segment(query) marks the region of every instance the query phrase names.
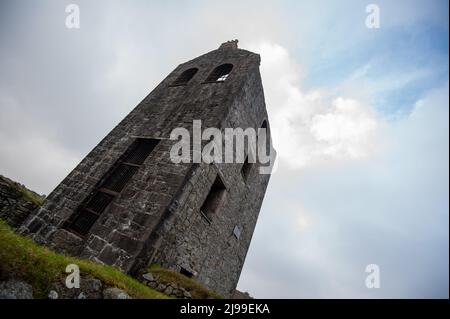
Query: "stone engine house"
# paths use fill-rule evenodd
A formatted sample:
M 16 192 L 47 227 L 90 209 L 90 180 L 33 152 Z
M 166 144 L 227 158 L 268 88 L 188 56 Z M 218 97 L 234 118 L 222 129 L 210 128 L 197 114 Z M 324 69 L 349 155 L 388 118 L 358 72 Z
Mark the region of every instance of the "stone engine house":
M 168 138 L 174 128 L 183 127 L 192 132 L 193 120 L 201 120 L 203 128 L 269 128 L 262 84 L 259 70 L 260 55 L 238 48 L 236 40 L 224 43 L 217 49 L 178 66 L 103 139 L 50 194 L 41 208 L 33 212 L 21 226 L 20 232 L 60 252 L 116 266 L 126 273 L 137 274 L 153 262 L 190 276 L 207 287 L 229 297 L 236 287 L 253 234 L 270 175 L 259 173 L 259 163 L 191 163 L 173 163 L 170 159 L 170 149 L 177 141 Z

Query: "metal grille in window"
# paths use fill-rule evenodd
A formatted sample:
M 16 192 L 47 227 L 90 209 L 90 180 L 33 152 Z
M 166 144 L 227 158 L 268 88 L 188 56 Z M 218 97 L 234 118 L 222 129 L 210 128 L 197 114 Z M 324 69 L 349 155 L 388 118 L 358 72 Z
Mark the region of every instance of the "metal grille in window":
M 137 171 L 138 167 L 125 164 L 121 163 L 123 164 L 118 165 L 116 169 L 114 169 L 109 177 L 105 181 L 102 187 L 117 193 L 121 192 L 127 183 L 133 176 Z
M 199 70 L 196 68 L 192 68 L 187 70 L 186 70 L 171 84 L 172 86 L 185 85 L 192 79 L 197 72 Z
M 222 64 L 214 69 L 211 73 L 206 80 L 206 82 L 221 82 L 225 81 L 228 77 L 230 73 L 233 68 L 233 64 Z
M 93 193 L 78 209 L 70 218 L 67 222 L 66 228 L 85 236 L 101 214 L 106 210 L 109 205 L 124 188 L 157 144 L 159 140 L 151 139 L 137 139 L 125 153 L 123 157 L 118 161 L 97 186 L 96 190 Z
M 86 208 L 95 212 L 99 214 L 101 214 L 111 202 L 114 198 L 114 196 L 112 195 L 101 192 L 97 192 L 94 196 L 91 197 L 86 206 Z
M 86 234 L 96 221 L 97 220 L 99 216 L 98 215 L 88 211 L 82 209 L 72 222 L 70 226 L 70 229 L 78 233 L 83 235 Z
M 153 139 L 138 139 L 132 147 L 131 151 L 126 155 L 123 161 L 123 162 L 137 165 L 141 165 L 145 160 L 154 148 L 156 145 L 158 141 Z

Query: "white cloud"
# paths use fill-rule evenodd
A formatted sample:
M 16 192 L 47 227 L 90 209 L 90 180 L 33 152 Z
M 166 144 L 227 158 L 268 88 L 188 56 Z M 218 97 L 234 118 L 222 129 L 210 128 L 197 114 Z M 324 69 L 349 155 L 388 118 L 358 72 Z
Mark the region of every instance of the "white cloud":
M 374 136 L 380 125 L 373 111 L 356 100 L 339 97 L 333 100 L 332 107 L 327 113 L 314 115 L 311 122 L 311 128 L 310 130 L 316 141 L 320 142 L 323 148 L 322 153 L 331 157 L 336 158 L 346 157 L 351 158 L 358 158 L 366 156 L 370 152 L 370 148 L 373 146 Z
M 381 149 L 373 156 L 357 162 L 342 161 L 335 165 L 324 165 L 317 169 L 309 169 L 293 172 L 281 165 L 269 184 L 267 197 L 274 200 L 264 202 L 252 244 L 239 285 L 240 289 L 252 292 L 255 297 L 320 298 L 448 298 L 448 208 L 448 167 L 449 153 L 448 142 L 449 96 L 448 82 L 444 87 L 430 91 L 415 104 L 410 115 L 388 124 L 384 129 L 388 138 Z M 381 269 L 382 288 L 369 290 L 364 285 L 366 264 L 377 263 Z
M 250 49 L 261 54 L 262 59 L 261 70 L 269 116 L 271 120 L 271 127 L 275 145 L 280 159 L 293 168 L 301 168 L 327 160 L 342 160 L 363 158 L 371 154 L 376 149 L 378 133 L 382 127 L 382 122 L 373 109 L 362 101 L 349 97 L 335 96 L 330 92 L 318 90 L 303 92 L 300 88 L 300 68 L 290 56 L 286 48 L 264 41 L 252 45 Z

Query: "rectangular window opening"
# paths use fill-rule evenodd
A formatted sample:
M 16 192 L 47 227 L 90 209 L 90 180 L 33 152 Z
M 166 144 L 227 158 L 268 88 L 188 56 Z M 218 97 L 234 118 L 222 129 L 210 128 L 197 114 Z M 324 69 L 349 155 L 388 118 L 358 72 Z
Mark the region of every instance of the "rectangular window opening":
M 181 267 L 180 272 L 183 275 L 189 278 L 192 278 L 194 276 L 192 272 L 189 271 L 183 267 Z
M 69 229 L 79 234 L 84 235 L 86 234 L 96 221 L 98 219 L 99 215 L 92 212 L 88 210 L 80 210 L 77 214 L 77 215 L 71 223 Z
M 145 160 L 160 140 L 155 139 L 143 138 L 139 138 L 135 140 L 135 141 L 128 151 L 125 153 L 125 157 L 123 160 L 124 163 L 130 164 L 141 165 Z
M 122 163 L 115 167 L 115 168 L 111 173 L 105 180 L 101 187 L 106 189 L 117 193 L 121 192 L 130 179 L 132 178 L 137 171 L 138 167 L 129 165 L 124 163 Z
M 86 208 L 98 214 L 101 214 L 114 198 L 114 196 L 110 194 L 109 194 L 99 191 L 89 198 L 88 202 L 87 200 Z
M 66 223 L 66 228 L 75 232 L 81 235 L 86 235 L 102 213 L 106 210 L 111 203 L 120 193 L 126 186 L 155 147 L 160 140 L 155 139 L 137 138 L 123 155 L 100 181 L 96 188 L 77 210 L 69 219 Z
M 223 183 L 220 177 L 217 176 L 204 202 L 200 209 L 201 213 L 210 221 L 214 215 L 215 215 L 222 204 L 225 198 L 226 194 L 226 188 Z

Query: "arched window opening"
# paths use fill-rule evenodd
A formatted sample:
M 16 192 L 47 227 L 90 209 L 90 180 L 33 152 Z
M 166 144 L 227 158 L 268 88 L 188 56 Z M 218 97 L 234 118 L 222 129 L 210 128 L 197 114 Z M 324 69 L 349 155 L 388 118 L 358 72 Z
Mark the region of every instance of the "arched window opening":
M 210 74 L 206 80 L 206 82 L 223 82 L 227 79 L 233 68 L 233 64 L 222 64 L 214 69 Z
M 184 71 L 171 85 L 172 86 L 177 86 L 186 85 L 194 76 L 198 71 L 198 68 L 191 68 L 189 69 Z

